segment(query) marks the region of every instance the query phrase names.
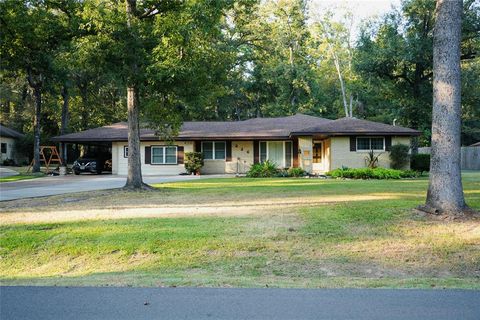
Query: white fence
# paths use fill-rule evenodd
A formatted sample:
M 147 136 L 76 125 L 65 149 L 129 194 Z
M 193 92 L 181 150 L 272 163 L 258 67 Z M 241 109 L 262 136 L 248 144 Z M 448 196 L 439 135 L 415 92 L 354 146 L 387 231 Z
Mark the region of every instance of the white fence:
M 480 170 L 480 146 L 478 146 L 473 147 L 461 147 L 461 169 L 464 170 Z M 418 152 L 421 153 L 426 154 L 430 154 L 430 147 L 423 147 L 418 149 Z

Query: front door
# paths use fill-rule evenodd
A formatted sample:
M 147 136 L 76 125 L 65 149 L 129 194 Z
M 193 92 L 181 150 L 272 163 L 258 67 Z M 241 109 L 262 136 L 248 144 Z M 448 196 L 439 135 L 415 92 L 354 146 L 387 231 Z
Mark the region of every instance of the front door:
M 312 160 L 313 168 L 312 168 L 314 173 L 322 172 L 324 171 L 323 150 L 323 143 L 321 142 L 314 142 L 313 147 L 312 154 L 313 152 L 313 158 Z

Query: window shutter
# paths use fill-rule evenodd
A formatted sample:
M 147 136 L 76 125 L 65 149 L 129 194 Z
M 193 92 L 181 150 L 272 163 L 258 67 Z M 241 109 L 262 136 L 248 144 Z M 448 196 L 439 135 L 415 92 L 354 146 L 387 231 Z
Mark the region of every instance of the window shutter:
M 350 151 L 353 152 L 357 150 L 356 143 L 356 136 L 350 136 Z
M 300 155 L 298 154 L 299 148 L 298 139 L 294 139 L 293 142 L 293 167 L 298 167 L 299 165 L 298 156 Z
M 226 160 L 227 162 L 231 162 L 232 160 L 232 142 L 230 141 L 226 141 Z
M 260 163 L 259 162 L 259 141 L 255 140 L 254 143 L 253 151 L 254 155 L 254 164 Z
M 195 152 L 201 152 L 201 141 L 195 141 Z
M 392 137 L 390 136 L 386 136 L 385 139 L 385 150 L 387 151 L 391 151 L 392 139 Z
M 182 146 L 177 146 L 177 163 L 180 164 L 184 164 L 184 147 Z
M 145 149 L 145 164 L 151 164 L 151 146 L 146 146 Z

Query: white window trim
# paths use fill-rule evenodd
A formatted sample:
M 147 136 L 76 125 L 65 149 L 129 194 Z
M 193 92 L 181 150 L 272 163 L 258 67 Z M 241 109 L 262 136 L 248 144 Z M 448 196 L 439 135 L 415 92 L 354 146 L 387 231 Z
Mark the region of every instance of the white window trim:
M 205 161 L 218 160 L 226 160 L 227 146 L 226 141 L 202 141 L 201 144 L 201 151 L 203 155 L 203 147 L 204 143 L 212 143 L 212 159 L 204 159 Z M 220 143 L 223 142 L 225 147 L 224 157 L 222 158 L 218 158 L 217 160 L 215 153 L 215 148 L 216 143 Z
M 124 146 L 123 149 L 123 156 L 124 158 L 128 158 L 128 146 Z
M 269 160 L 269 143 L 272 142 L 282 142 L 283 147 L 283 151 L 282 164 L 276 164 L 278 165 L 282 168 L 286 168 L 286 163 L 285 159 L 286 153 L 286 143 L 289 142 L 291 143 L 291 154 L 290 159 L 291 167 L 293 167 L 293 142 L 288 140 L 273 140 L 271 141 L 260 141 L 258 146 L 259 150 L 259 160 L 261 163 L 261 143 L 265 142 L 266 144 L 266 160 Z
M 150 163 L 153 165 L 177 165 L 178 163 L 178 146 L 158 145 L 156 146 L 151 146 L 151 153 L 150 155 L 151 159 Z M 174 147 L 175 149 L 175 163 L 166 163 L 166 148 L 168 148 L 169 147 Z M 163 163 L 154 162 L 153 159 L 154 152 L 153 151 L 154 148 L 162 148 L 163 152 Z
M 385 151 L 386 147 L 385 142 L 386 144 L 386 140 L 384 136 L 357 136 L 356 139 L 356 152 L 368 152 L 373 150 L 374 151 Z M 382 138 L 383 140 L 383 148 L 381 149 L 371 149 L 371 139 L 374 138 Z M 370 144 L 369 142 L 370 148 L 368 149 L 359 149 L 358 146 L 358 139 L 360 138 L 366 138 L 370 139 Z

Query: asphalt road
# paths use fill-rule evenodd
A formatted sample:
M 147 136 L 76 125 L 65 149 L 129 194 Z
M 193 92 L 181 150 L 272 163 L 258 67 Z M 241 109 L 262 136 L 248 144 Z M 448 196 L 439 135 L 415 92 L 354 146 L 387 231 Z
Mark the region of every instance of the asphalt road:
M 107 174 L 97 175 L 87 174 L 83 174 L 78 176 L 73 175 L 61 176 L 53 176 L 27 180 L 22 180 L 14 182 L 6 182 L 0 184 L 0 201 L 11 200 L 26 198 L 46 196 L 86 191 L 103 190 L 105 189 L 120 188 L 124 186 L 126 181 L 126 177 L 122 176 Z M 149 184 L 167 182 L 180 181 L 205 178 L 220 177 L 225 175 L 191 176 L 184 176 L 176 175 L 174 176 L 145 176 L 143 181 Z
M 18 172 L 13 170 L 9 168 L 3 167 L 0 166 L 0 177 L 7 177 L 16 175 L 20 174 Z
M 273 319 L 277 320 L 288 319 L 343 319 L 369 320 L 380 319 L 407 319 L 438 320 L 449 319 L 476 320 L 480 319 L 480 291 L 448 290 L 394 290 L 372 289 L 223 289 L 197 288 L 96 288 L 88 287 L 76 288 L 54 287 L 0 287 L 0 316 L 1 320 L 42 319 L 54 320 L 67 319 L 197 319 Z

